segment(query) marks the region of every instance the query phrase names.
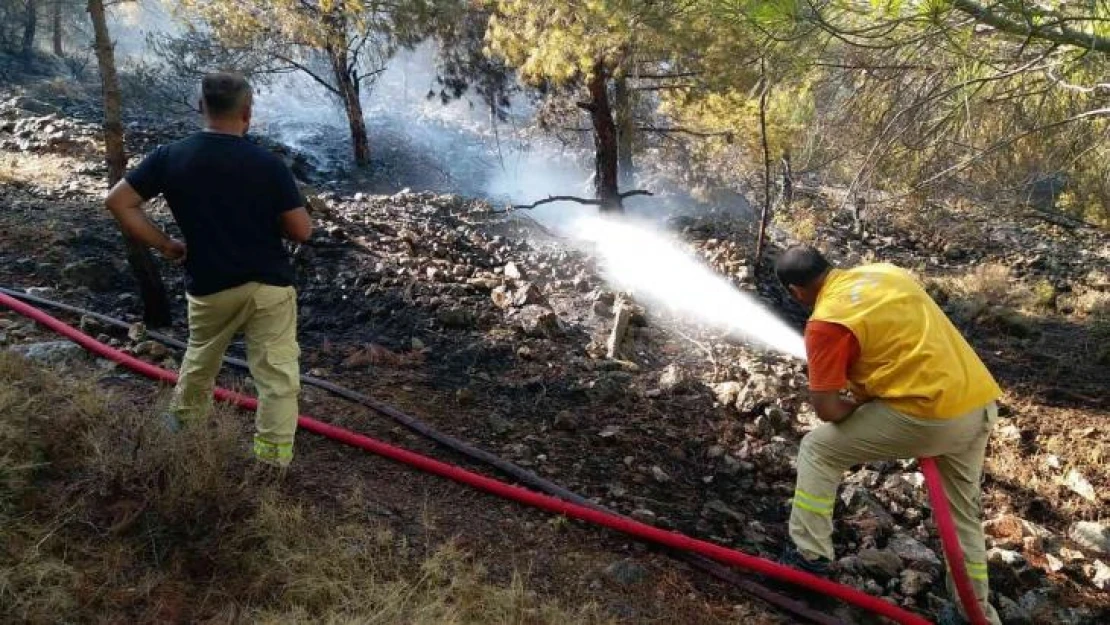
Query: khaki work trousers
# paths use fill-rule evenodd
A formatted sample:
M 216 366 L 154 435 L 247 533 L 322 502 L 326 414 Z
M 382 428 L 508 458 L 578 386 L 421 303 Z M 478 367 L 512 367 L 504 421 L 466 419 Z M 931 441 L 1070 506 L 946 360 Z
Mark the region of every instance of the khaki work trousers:
M 799 449 L 797 482 L 789 524 L 790 536 L 800 552 L 808 558 L 823 557 L 834 560 L 832 517 L 837 488 L 846 470 L 855 465 L 874 461 L 935 456 L 957 529 L 968 573 L 985 614 L 992 624 L 999 625 L 1000 619 L 988 600 L 988 581 L 985 541 L 981 523 L 980 481 L 985 450 L 990 431 L 997 418 L 997 406 L 994 402 L 953 419 L 922 419 L 900 413 L 881 401 L 872 401 L 861 406 L 850 416 L 839 423 L 825 423 L 805 436 Z M 949 592 L 957 597 L 950 573 L 947 580 Z
M 293 444 L 297 423 L 300 383 L 298 359 L 300 351 L 296 338 L 296 291 L 291 287 L 278 287 L 252 282 L 213 294 L 199 297 L 188 296 L 189 339 L 170 409 L 186 426 L 206 418 L 211 406 L 214 384 L 225 353 L 233 337 L 242 329 L 246 339 L 249 366 L 258 394 L 258 404 L 253 450 L 256 458 L 272 465 L 287 466 L 293 458 Z

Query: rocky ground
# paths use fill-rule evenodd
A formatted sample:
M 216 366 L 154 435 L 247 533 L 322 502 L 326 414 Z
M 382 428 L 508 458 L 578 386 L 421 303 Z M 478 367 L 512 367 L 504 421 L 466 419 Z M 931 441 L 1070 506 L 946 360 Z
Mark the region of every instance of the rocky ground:
M 382 196 L 340 185 L 316 187 L 311 199 L 319 227 L 311 242 L 296 251 L 305 370 L 396 405 L 423 420 L 640 520 L 760 554 L 777 554 L 783 544 L 798 439 L 817 423 L 804 399 L 805 367 L 676 320 L 607 288 L 591 258 L 522 215 L 456 196 L 411 191 Z M 1104 517 L 1110 494 L 1107 373 L 1110 369 L 1110 311 L 1110 240 L 1104 232 L 1008 210 L 971 219 L 938 213 L 916 223 L 877 213 L 859 235 L 818 196 L 802 203 L 816 213 L 812 235 L 842 260 L 886 259 L 919 271 L 1007 388 L 1003 420 L 991 443 L 985 498 L 996 601 L 1007 623 L 1098 623 L 1110 618 L 1110 526 Z M 500 503 L 313 441 L 306 444 L 302 464 L 318 469 L 302 483 L 307 497 L 327 497 L 331 482 L 389 477 L 381 489 L 390 515 L 410 516 L 435 493 L 438 534 L 459 537 L 479 554 L 516 543 L 511 558 L 534 564 L 532 583 L 552 594 L 590 593 L 626 622 L 713 622 L 764 611 L 729 607 L 745 600 L 615 537 L 559 523 Z M 140 313 L 114 226 L 98 206 L 103 186 L 94 128 L 35 98 L 17 98 L 0 105 L 0 283 L 131 320 Z M 862 466 L 848 476 L 837 505 L 838 579 L 930 614 L 946 602 L 941 561 L 920 478 L 913 461 Z M 752 231 L 745 221 L 717 216 L 670 220 L 694 254 L 797 324 L 805 318 L 766 275 L 751 270 Z M 433 450 L 393 427 L 309 389 L 305 409 L 336 422 L 422 449 Z M 0 315 L 0 343 L 46 361 L 71 359 L 75 352 L 12 315 Z M 86 329 L 143 356 L 172 365 L 176 354 L 84 322 Z M 137 155 L 184 128 L 137 124 L 128 130 L 129 147 Z M 629 317 L 629 330 L 609 349 L 615 316 Z M 182 293 L 178 268 L 163 268 L 171 293 Z M 167 210 L 156 201 L 152 214 L 172 231 Z M 177 333 L 183 335 L 182 296 L 176 296 Z

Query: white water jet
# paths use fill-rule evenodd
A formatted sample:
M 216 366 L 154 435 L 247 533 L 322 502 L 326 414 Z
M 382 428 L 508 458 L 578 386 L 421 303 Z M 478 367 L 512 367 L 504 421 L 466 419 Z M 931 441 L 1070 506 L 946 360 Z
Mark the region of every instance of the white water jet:
M 631 292 L 638 299 L 668 308 L 678 315 L 796 358 L 805 359 L 804 341 L 799 333 L 747 294 L 738 290 L 723 277 L 681 249 L 679 241 L 657 229 L 624 219 L 593 216 L 581 216 L 570 225 L 571 236 L 594 245 L 593 252 L 600 261 L 603 275 L 614 287 Z

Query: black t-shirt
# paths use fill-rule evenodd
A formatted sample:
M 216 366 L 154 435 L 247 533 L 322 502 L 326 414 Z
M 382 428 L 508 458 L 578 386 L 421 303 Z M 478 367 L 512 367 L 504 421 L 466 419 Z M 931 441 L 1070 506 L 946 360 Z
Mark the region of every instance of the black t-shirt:
M 303 206 L 304 202 L 290 171 L 278 157 L 242 137 L 211 132 L 199 132 L 182 140 L 160 147 L 145 158 L 137 168 L 125 177 L 128 182 L 144 200 L 163 194 L 182 232 L 188 249 L 185 263 L 187 292 L 196 296 L 203 296 L 254 281 L 277 286 L 292 286 L 293 272 L 289 257 L 283 245 L 279 215 Z

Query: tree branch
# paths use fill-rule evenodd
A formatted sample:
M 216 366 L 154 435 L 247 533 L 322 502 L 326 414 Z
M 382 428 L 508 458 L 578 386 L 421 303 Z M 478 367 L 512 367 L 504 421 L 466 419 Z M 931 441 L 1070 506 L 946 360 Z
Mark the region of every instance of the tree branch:
M 374 78 L 384 72 L 386 68 L 382 67 L 362 74 L 360 74 L 356 77 L 356 81 L 360 83 L 370 78 Z
M 628 77 L 635 79 L 657 79 L 659 80 L 677 78 L 686 78 L 698 76 L 700 72 L 690 71 L 685 72 L 678 72 L 666 74 L 649 74 L 632 72 Z
M 970 0 L 953 0 L 952 7 L 983 23 L 1010 34 L 1036 38 L 1060 44 L 1068 45 L 1105 54 L 1110 54 L 1110 38 L 1087 33 L 1067 26 L 1061 20 L 1051 24 L 1043 25 L 1034 24 L 1031 20 L 1017 21 L 996 13 L 984 6 Z
M 716 132 L 691 130 L 683 127 L 663 127 L 641 126 L 636 129 L 642 132 L 648 132 L 662 134 L 683 134 L 700 137 L 717 137 L 721 136 L 728 137 L 732 136 L 734 133 L 730 131 L 722 131 Z
M 550 196 L 544 199 L 539 200 L 531 204 L 521 205 L 512 205 L 512 209 L 532 209 L 545 204 L 564 201 L 574 202 L 585 205 L 591 205 L 598 206 L 602 203 L 597 199 L 582 198 L 574 196 Z
M 823 67 L 835 69 L 873 71 L 889 70 L 908 71 L 918 70 L 919 71 L 936 71 L 938 68 L 931 65 L 913 64 L 878 64 L 874 65 L 862 64 L 844 64 L 838 63 L 816 62 L 811 65 L 815 67 Z
M 340 91 L 328 82 L 306 66 L 284 55 L 277 53 L 273 53 L 273 56 L 279 60 L 303 72 L 334 95 L 341 96 Z
M 1026 137 L 1035 134 L 1057 127 L 1085 119 L 1095 117 L 1110 116 L 1110 107 L 1094 109 L 1030 129 L 999 142 L 983 150 L 979 153 L 941 171 L 915 185 L 913 189 L 919 189 L 930 184 L 935 181 L 957 171 L 964 169 L 973 163 L 1001 150 Z
M 644 85 L 630 87 L 630 90 L 637 91 L 660 91 L 676 89 L 685 89 L 694 88 L 698 86 L 693 83 L 676 83 L 678 84 Z
M 564 201 L 573 202 L 585 205 L 600 206 L 602 201 L 598 199 L 583 198 L 572 196 L 564 196 L 551 196 L 535 202 L 531 204 L 519 205 L 512 205 L 512 209 L 532 209 L 546 204 Z M 640 195 L 649 196 L 653 196 L 652 192 L 640 189 L 624 192 L 619 194 L 620 199 L 624 199 L 630 197 Z
M 735 133 L 731 131 L 698 131 L 689 129 L 682 127 L 667 127 L 637 126 L 636 130 L 640 132 L 645 132 L 659 134 L 684 134 L 699 137 L 731 137 Z M 569 132 L 592 132 L 595 130 L 590 127 L 578 127 L 562 126 L 554 128 L 555 130 Z

